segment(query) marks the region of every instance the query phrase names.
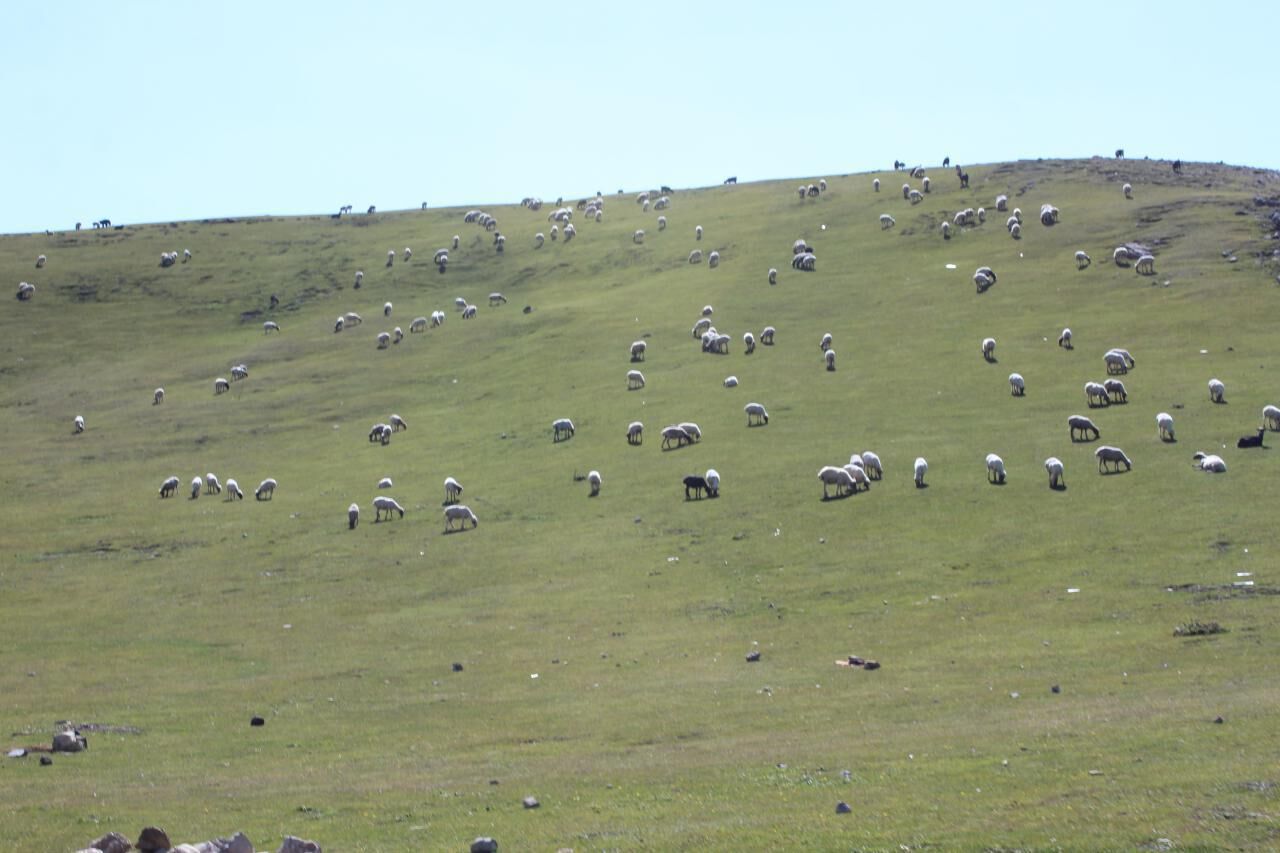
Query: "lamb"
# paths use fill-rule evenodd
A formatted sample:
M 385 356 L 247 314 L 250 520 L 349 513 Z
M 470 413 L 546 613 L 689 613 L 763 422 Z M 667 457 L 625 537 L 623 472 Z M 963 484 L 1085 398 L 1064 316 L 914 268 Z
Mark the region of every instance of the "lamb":
M 1008 380 L 1011 390 L 1011 395 L 1019 397 L 1025 396 L 1025 382 L 1023 378 L 1020 374 L 1015 372 L 1009 375 Z
M 777 268 L 770 268 L 768 275 L 768 280 L 771 285 L 776 285 L 777 281 Z
M 359 505 L 353 502 L 348 509 L 348 517 L 349 529 L 353 530 L 358 526 L 359 518 Z
M 1225 473 L 1227 469 L 1226 463 L 1220 456 L 1212 454 L 1207 454 L 1201 451 L 1193 455 L 1193 466 L 1205 472 L 1220 473 Z
M 659 216 L 657 222 L 659 231 L 663 231 L 667 226 L 667 220 L 665 216 Z
M 1214 378 L 1208 381 L 1209 395 L 1211 401 L 1218 404 L 1225 403 L 1225 385 L 1218 378 Z
M 377 340 L 378 349 L 386 349 L 390 344 L 391 335 L 387 332 L 382 332 L 377 335 L 376 341 Z
M 1058 345 L 1066 349 L 1073 349 L 1072 336 L 1071 328 L 1064 328 L 1058 340 Z
M 643 444 L 643 423 L 639 421 L 630 422 L 626 435 L 628 444 L 635 445 Z
M 1174 433 L 1174 421 L 1172 416 L 1166 412 L 1159 412 L 1156 417 L 1156 422 L 1158 430 L 1158 437 L 1162 440 L 1169 442 L 1176 441 Z
M 155 389 L 153 396 L 153 405 L 158 405 L 164 402 L 165 392 L 163 386 Z
M 1063 478 L 1064 472 L 1064 466 L 1061 460 L 1052 456 L 1046 459 L 1044 465 L 1049 477 L 1049 487 L 1054 490 L 1065 488 L 1065 483 Z
M 171 497 L 175 492 L 181 481 L 177 476 L 169 476 L 162 484 L 159 491 L 160 499 Z
M 695 225 L 695 238 L 698 242 L 702 239 L 703 233 L 703 227 L 700 225 Z
M 384 477 L 379 480 L 376 485 L 376 488 L 381 489 L 388 489 L 393 487 L 393 482 L 391 477 Z
M 746 332 L 743 336 L 745 354 L 749 355 L 753 353 L 755 348 L 755 340 L 754 335 L 750 332 Z
M 1102 382 L 1112 403 L 1127 403 L 1127 391 L 1123 382 L 1117 379 L 1108 379 Z
M 463 486 L 454 478 L 451 476 L 444 479 L 445 497 L 445 505 L 454 504 L 458 502 L 464 490 Z
M 761 343 L 767 346 L 773 346 L 776 329 L 772 326 L 766 326 L 762 331 L 760 337 Z
M 633 369 L 627 372 L 627 378 L 628 390 L 637 390 L 645 387 L 645 379 L 641 371 Z
M 666 449 L 671 447 L 673 441 L 677 448 L 692 442 L 692 438 L 689 433 L 679 426 L 675 425 L 671 425 L 663 428 L 661 432 L 662 439 L 661 448 Z
M 743 408 L 748 418 L 747 425 L 752 426 L 754 422 L 757 425 L 767 425 L 769 421 L 768 413 L 763 405 L 755 402 L 750 402 Z
M 220 378 L 215 379 L 215 395 L 228 391 L 230 388 L 230 384 L 227 379 L 219 377 Z
M 834 349 L 827 349 L 824 353 L 824 358 L 825 366 L 827 371 L 834 372 L 836 368 L 836 353 Z
M 1273 405 L 1268 405 L 1263 408 L 1262 413 L 1264 424 L 1273 431 L 1280 430 L 1280 407 Z
M 280 331 L 280 326 L 274 321 L 266 321 L 263 323 L 264 335 L 273 331 L 278 332 Z
M 218 478 L 214 473 L 210 472 L 206 474 L 205 483 L 207 491 L 211 494 L 221 494 L 223 487 Z
M 701 263 L 702 259 L 702 251 L 698 249 L 694 249 L 688 256 L 688 263 L 693 264 Z
M 886 230 L 893 227 L 896 223 L 896 220 L 890 215 L 886 213 L 880 215 L 879 219 L 882 230 Z
M 736 375 L 732 375 L 725 378 L 723 382 L 724 387 L 729 388 L 735 387 L 740 383 Z
M 426 331 L 428 324 L 428 318 L 424 316 L 414 318 L 410 326 L 410 333 L 420 333 Z
M 384 512 L 387 520 L 390 520 L 393 512 L 399 512 L 399 517 L 403 518 L 404 514 L 404 509 L 399 503 L 389 496 L 378 496 L 373 499 L 373 505 L 375 509 L 375 523 L 381 521 Z
M 553 441 L 559 441 L 573 437 L 575 430 L 573 422 L 567 418 L 562 418 L 553 421 Z
M 824 466 L 819 471 L 817 476 L 823 482 L 823 500 L 830 500 L 830 495 L 827 487 L 834 485 L 838 496 L 843 493 L 853 491 L 856 487 L 851 475 L 844 467 Z
M 700 499 L 708 489 L 708 485 L 704 477 L 696 475 L 690 475 L 683 478 L 683 482 L 686 500 L 695 499 Z
M 823 335 L 820 341 L 820 349 L 824 352 L 832 347 L 832 335 L 828 332 Z
M 390 415 L 389 421 L 393 431 L 407 430 L 408 429 L 406 421 L 400 416 L 394 413 Z
M 446 523 L 444 531 L 448 532 L 454 529 L 453 525 L 455 521 L 460 523 L 461 529 L 465 530 L 466 522 L 471 521 L 473 529 L 478 527 L 478 519 L 474 512 L 468 507 L 464 505 L 454 505 L 445 508 L 444 515 Z
M 1105 385 L 1095 382 L 1090 381 L 1085 384 L 1084 388 L 1087 399 L 1087 403 L 1090 408 L 1109 405 L 1111 401 Z
M 709 268 L 715 268 L 719 265 L 720 259 L 720 254 L 716 251 L 712 251 L 708 256 L 708 264 Z
M 1091 258 L 1087 253 L 1082 250 L 1075 251 L 1075 258 L 1078 270 L 1083 269 L 1091 265 Z
M 981 346 L 981 353 L 983 357 L 987 362 L 992 363 L 996 361 L 994 354 L 996 345 L 995 338 L 988 337 L 983 339 Z
M 641 229 L 637 229 L 633 234 L 633 243 L 638 244 L 642 244 L 645 236 L 645 232 Z
M 1114 469 L 1117 473 L 1122 463 L 1127 471 L 1131 470 L 1132 464 L 1130 460 L 1120 448 L 1105 445 L 1098 447 L 1095 451 L 1095 456 L 1098 461 L 1100 473 L 1105 473 L 1107 464 L 1112 464 L 1116 467 Z
M 988 480 L 990 483 L 1003 484 L 1006 482 L 1006 472 L 1003 460 L 997 455 L 993 453 L 986 454 L 986 464 L 988 475 Z
M 923 457 L 917 457 L 913 463 L 914 480 L 916 488 L 925 488 L 925 483 L 924 481 L 928 468 L 927 460 Z
M 632 362 L 637 362 L 644 361 L 647 348 L 647 343 L 641 339 L 632 343 L 630 350 L 630 357 Z
M 1155 275 L 1154 262 L 1154 257 L 1149 254 L 1143 254 L 1138 259 L 1134 267 L 1136 273 L 1143 275 Z
M 1259 448 L 1263 447 L 1263 440 L 1265 433 L 1265 427 L 1259 427 L 1257 431 L 1256 435 L 1242 436 L 1237 441 L 1237 448 L 1241 449 L 1258 447 Z
M 883 469 L 880 457 L 872 451 L 866 451 L 860 454 L 861 460 L 869 478 L 875 480 L 881 480 L 883 476 Z
M 393 304 L 390 302 L 386 302 L 383 307 L 384 317 L 390 317 L 393 309 Z
M 192 479 L 190 486 L 190 499 L 194 500 L 199 498 L 203 482 L 203 480 L 198 476 Z
M 602 482 L 601 474 L 596 470 L 592 470 L 588 473 L 587 478 L 590 488 L 589 496 L 594 497 L 598 496 Z
M 261 482 L 255 491 L 255 499 L 259 501 L 273 499 L 274 491 L 277 486 L 277 481 L 272 478 L 267 478 Z
M 235 479 L 228 479 L 225 488 L 227 492 L 227 501 L 238 500 L 243 500 L 244 494 Z
M 1123 183 L 1122 190 L 1123 194 L 1126 199 L 1132 200 L 1133 196 L 1133 189 L 1131 183 Z

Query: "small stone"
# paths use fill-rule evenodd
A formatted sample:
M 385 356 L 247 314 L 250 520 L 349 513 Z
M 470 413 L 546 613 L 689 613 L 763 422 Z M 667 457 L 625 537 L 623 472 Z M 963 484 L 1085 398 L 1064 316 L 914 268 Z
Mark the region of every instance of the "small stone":
M 489 780 L 488 784 L 492 786 L 496 786 L 500 784 L 500 783 L 498 779 L 493 779 Z
M 463 664 L 459 662 L 453 662 L 452 665 L 452 671 L 456 673 L 464 670 Z
M 499 848 L 498 843 L 493 837 L 477 837 L 472 843 L 470 849 L 471 853 L 497 853 Z
M 836 807 L 836 814 L 848 814 L 852 813 L 852 809 L 850 805 L 843 801 L 839 801 Z
M 168 850 L 174 846 L 163 829 L 153 826 L 148 826 L 142 830 L 137 841 L 134 846 L 142 853 L 155 853 Z
M 40 756 L 40 764 L 43 766 L 47 766 L 52 765 L 53 761 L 51 757 L 47 756 Z
M 534 809 L 540 807 L 540 803 L 535 796 L 529 795 L 531 796 L 525 796 L 522 800 L 522 804 L 525 809 Z
M 250 721 L 250 725 L 254 727 L 260 727 L 265 725 L 265 719 L 259 716 L 253 716 Z
M 1087 772 L 1091 776 L 1102 776 L 1103 772 L 1096 769 L 1092 769 Z
M 1225 719 L 1221 716 L 1217 716 L 1214 720 L 1213 722 L 1216 724 L 1223 724 Z
M 757 662 L 761 659 L 761 654 L 759 650 L 754 650 L 746 654 L 745 658 L 747 662 Z
M 1054 694 L 1060 694 L 1061 690 L 1059 685 L 1056 684 L 1051 687 L 1051 692 Z

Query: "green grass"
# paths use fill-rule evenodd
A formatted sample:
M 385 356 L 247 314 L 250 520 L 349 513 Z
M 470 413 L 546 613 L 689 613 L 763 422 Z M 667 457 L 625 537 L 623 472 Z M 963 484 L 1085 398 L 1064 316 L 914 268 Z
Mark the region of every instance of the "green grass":
M 1232 446 L 1280 396 L 1275 366 L 1276 270 L 1253 197 L 1279 195 L 1275 174 L 1223 166 L 1097 161 L 1029 161 L 970 169 L 971 190 L 942 170 L 920 206 L 901 200 L 902 173 L 830 177 L 823 197 L 800 202 L 794 180 L 675 192 L 665 231 L 628 196 L 607 198 L 603 223 L 577 222 L 578 239 L 532 248 L 549 209 L 491 208 L 507 238 L 504 255 L 457 210 L 164 224 L 0 239 L 0 271 L 37 285 L 36 299 L 0 310 L 0 486 L 6 523 L 0 530 L 0 716 L 15 746 L 47 742 L 57 719 L 137 728 L 141 733 L 90 733 L 91 750 L 41 767 L 32 759 L 0 759 L 0 819 L 23 849 L 76 849 L 108 829 L 132 836 L 149 822 L 188 842 L 243 830 L 263 849 L 292 832 L 337 850 L 462 849 L 475 835 L 495 835 L 506 849 L 1136 848 L 1167 838 L 1181 848 L 1276 847 L 1277 566 L 1276 455 Z M 1104 378 L 1102 352 L 1119 345 L 1135 354 L 1128 404 L 1092 412 L 1103 438 L 1134 458 L 1131 474 L 1098 476 L 1091 443 L 1069 442 L 1065 417 L 1085 410 L 1083 382 Z M 824 503 L 816 470 L 870 448 L 883 457 L 887 475 L 866 494 Z M 1022 240 L 1009 239 L 1000 213 L 944 242 L 936 223 L 1005 192 L 1026 213 Z M 250 490 L 268 475 L 280 481 L 274 501 L 186 500 L 187 482 L 209 470 Z M 446 475 L 461 480 L 480 527 L 444 536 L 440 504 Z M 703 355 L 688 332 L 705 303 L 734 342 L 729 356 Z M 440 308 L 450 315 L 443 326 L 378 352 L 374 335 Z M 1157 245 L 1156 277 L 1113 266 L 1110 249 L 1129 239 Z M 685 503 L 680 478 L 714 466 L 724 478 L 722 498 Z M 405 518 L 375 525 L 370 501 L 378 478 L 392 475 Z M 662 452 L 659 428 L 686 419 L 702 425 L 699 445 Z M 647 338 L 646 389 L 625 391 L 630 341 Z M 366 442 L 368 428 L 396 411 L 411 425 L 385 448 Z M 789 248 L 801 236 L 817 249 L 817 272 L 792 272 Z M 1221 452 L 1230 472 L 1211 477 L 1189 466 L 1195 449 Z M 994 450 L 1007 461 L 1009 484 L 987 486 L 982 457 Z M 744 356 L 740 335 L 776 325 L 777 344 Z M 251 377 L 215 398 L 212 380 L 243 360 Z M 1067 491 L 1051 492 L 1041 463 L 1051 454 L 1065 461 Z M 979 264 L 995 267 L 1000 283 L 978 297 L 969 276 Z M 742 406 L 755 399 L 769 407 L 770 425 L 748 430 Z M 1178 443 L 1158 441 L 1154 415 L 1174 413 Z M 720 269 L 685 263 L 692 248 L 722 252 Z M 833 665 L 850 653 L 880 660 L 875 673 Z M 818 341 L 832 332 L 839 370 L 824 371 Z M 1175 637 L 1177 626 L 1217 621 L 1224 633 Z M 577 436 L 553 444 L 550 421 L 573 417 Z M 1043 201 L 1061 208 L 1061 223 L 1046 229 L 1034 219 Z M 193 261 L 161 270 L 158 254 L 187 247 Z M 912 460 L 929 458 L 929 489 L 912 487 Z M 333 318 L 353 309 L 367 322 L 334 335 Z M 444 276 L 429 256 L 461 235 Z M 156 489 L 172 473 L 183 480 L 177 498 L 159 501 Z M 1228 405 L 1208 403 L 1211 376 L 1226 382 Z M 597 499 L 578 478 L 594 467 L 605 481 Z M 386 250 L 408 246 L 416 258 L 384 268 Z M 646 423 L 643 447 L 624 442 L 631 419 Z M 452 309 L 459 294 L 481 307 L 469 322 Z M 1028 396 L 1010 398 L 1006 376 L 1026 376 Z M 978 355 L 984 336 L 997 337 L 996 365 Z M 346 506 L 364 507 L 360 528 L 347 531 Z M 1064 325 L 1075 331 L 1074 352 L 1054 345 Z M 488 292 L 504 291 L 510 304 L 488 309 Z M 1077 272 L 1076 248 L 1096 261 Z

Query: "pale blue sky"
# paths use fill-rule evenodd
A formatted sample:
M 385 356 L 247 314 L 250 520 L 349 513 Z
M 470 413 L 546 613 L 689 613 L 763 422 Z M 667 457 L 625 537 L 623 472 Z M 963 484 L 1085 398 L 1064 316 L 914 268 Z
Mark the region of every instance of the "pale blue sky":
M 258 214 L 328 213 L 349 202 L 358 210 L 517 202 L 528 194 L 550 199 L 653 186 L 701 186 L 735 175 L 744 181 L 887 169 L 894 159 L 936 165 L 944 155 L 965 164 L 1040 157 L 1085 157 L 1125 148 L 1128 155 L 1280 167 L 1274 87 L 1280 2 L 973 2 L 857 3 L 645 2 L 634 4 L 467 0 L 442 9 L 435 2 L 19 2 L 0 12 L 0 88 L 8 116 L 0 139 L 0 233 L 61 229 L 105 217 L 119 224 Z

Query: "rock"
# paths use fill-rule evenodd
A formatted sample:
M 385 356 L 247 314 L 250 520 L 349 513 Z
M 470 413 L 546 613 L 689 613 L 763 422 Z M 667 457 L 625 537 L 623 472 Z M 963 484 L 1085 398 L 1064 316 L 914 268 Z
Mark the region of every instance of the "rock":
M 477 837 L 472 843 L 470 849 L 471 853 L 497 853 L 498 849 L 498 842 L 494 839 L 490 837 Z
M 287 836 L 283 842 L 277 853 L 323 853 L 320 845 L 312 841 L 300 839 L 293 836 Z
M 265 725 L 265 719 L 259 716 L 251 717 L 250 725 L 254 727 L 260 727 Z
M 452 671 L 456 673 L 457 672 L 463 672 L 464 668 L 463 664 L 459 662 L 454 662 L 452 665 Z
M 745 658 L 747 662 L 758 662 L 761 658 L 761 652 L 758 650 L 753 650 L 747 654 Z
M 153 826 L 148 826 L 142 830 L 137 841 L 134 846 L 142 853 L 157 853 L 157 851 L 166 851 L 173 847 L 172 843 L 163 829 Z
M 59 732 L 54 735 L 52 743 L 52 750 L 55 752 L 77 752 L 82 751 L 88 748 L 87 740 L 77 732 L 73 730 Z
M 91 848 L 97 849 L 103 853 L 125 853 L 133 847 L 128 840 L 122 835 L 116 832 L 111 832 L 102 836 L 88 845 Z
M 529 809 L 534 809 L 540 807 L 540 803 L 535 796 L 525 796 L 522 801 L 524 808 Z
M 40 757 L 40 766 L 47 766 L 52 765 L 53 761 L 50 756 L 45 755 Z
M 1051 692 L 1054 694 L 1060 694 L 1061 690 L 1059 685 L 1056 684 L 1051 687 Z
M 839 801 L 836 807 L 836 814 L 848 814 L 852 813 L 852 809 L 850 805 L 843 801 Z

